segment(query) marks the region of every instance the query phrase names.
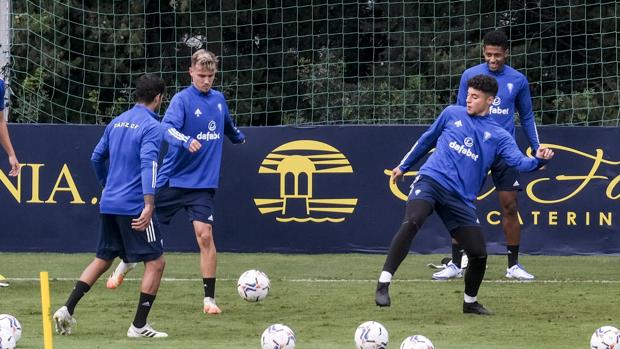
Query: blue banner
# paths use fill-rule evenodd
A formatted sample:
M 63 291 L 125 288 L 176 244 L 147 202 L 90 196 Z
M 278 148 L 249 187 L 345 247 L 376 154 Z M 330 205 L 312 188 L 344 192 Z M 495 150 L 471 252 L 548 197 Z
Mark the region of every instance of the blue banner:
M 219 251 L 307 253 L 346 252 L 385 252 L 402 219 L 406 195 L 420 161 L 401 184 L 389 185 L 389 173 L 427 127 L 416 126 L 347 126 L 306 128 L 279 127 L 267 128 L 244 128 L 248 141 L 242 145 L 233 145 L 226 140 L 220 185 L 216 195 L 215 238 Z M 100 126 L 38 125 L 10 125 L 11 138 L 23 167 L 19 178 L 7 177 L 8 165 L 5 153 L 0 153 L 0 251 L 50 251 L 73 252 L 95 250 L 98 231 L 98 201 L 101 191 L 90 165 L 90 155 L 104 128 Z M 521 251 L 525 253 L 558 255 L 620 253 L 620 152 L 617 148 L 620 128 L 578 128 L 540 127 L 540 140 L 557 154 L 546 170 L 522 175 L 523 192 L 519 194 L 519 210 L 522 227 Z M 485 231 L 490 253 L 505 252 L 499 204 L 490 176 L 477 201 L 479 217 Z M 412 251 L 423 253 L 448 252 L 450 244 L 448 231 L 434 214 L 414 240 Z M 170 226 L 164 226 L 164 248 L 169 251 L 197 251 L 193 230 L 185 213 L 179 213 Z

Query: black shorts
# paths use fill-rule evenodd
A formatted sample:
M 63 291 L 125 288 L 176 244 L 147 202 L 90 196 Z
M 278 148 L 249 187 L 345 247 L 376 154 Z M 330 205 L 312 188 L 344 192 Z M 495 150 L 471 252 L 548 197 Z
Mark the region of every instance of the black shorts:
M 494 185 L 497 191 L 522 191 L 520 180 L 520 172 L 514 167 L 510 167 L 504 160 L 500 158 L 496 158 L 494 162 L 491 167 L 491 173 Z
M 157 220 L 154 216 L 150 224 L 145 231 L 139 231 L 132 229 L 131 225 L 132 219 L 139 217 L 139 215 L 131 216 L 126 215 L 100 214 L 100 232 L 96 256 L 101 259 L 108 260 L 112 260 L 117 257 L 122 258 L 126 263 L 145 262 L 157 259 L 163 254 L 163 243 L 159 226 Z
M 204 189 L 174 188 L 166 186 L 157 190 L 155 197 L 156 213 L 159 221 L 164 224 L 169 224 L 173 217 L 179 210 L 183 209 L 187 212 L 190 221 L 198 221 L 209 224 L 213 224 L 214 220 L 214 201 L 215 189 L 210 188 Z
M 480 226 L 479 220 L 476 214 L 475 209 L 471 207 L 457 195 L 446 189 L 433 179 L 427 176 L 419 176 L 412 185 L 408 200 L 423 200 L 429 203 L 440 217 L 449 232 L 459 227 L 468 226 Z

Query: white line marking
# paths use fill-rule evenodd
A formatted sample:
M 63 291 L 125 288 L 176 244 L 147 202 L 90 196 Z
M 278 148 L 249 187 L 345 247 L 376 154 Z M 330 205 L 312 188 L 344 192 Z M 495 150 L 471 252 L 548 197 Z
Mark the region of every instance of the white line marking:
M 529 283 L 558 284 L 620 284 L 620 280 L 578 280 L 568 279 L 540 280 L 525 281 L 504 279 L 496 279 L 494 280 L 484 280 L 483 283 L 494 283 L 498 284 L 513 283 Z M 361 283 L 374 283 L 378 281 L 374 279 L 276 279 L 274 280 L 282 282 L 305 283 L 344 283 L 348 282 Z M 461 279 L 444 281 L 427 279 L 394 279 L 393 283 L 447 283 L 461 281 Z M 165 282 L 198 282 L 202 279 L 196 278 L 161 278 Z M 11 278 L 7 281 L 39 281 L 39 278 Z M 76 278 L 71 278 L 60 277 L 56 278 L 50 278 L 51 281 L 76 281 Z M 218 281 L 231 282 L 238 279 L 218 278 Z M 125 278 L 124 281 L 142 281 L 138 278 Z

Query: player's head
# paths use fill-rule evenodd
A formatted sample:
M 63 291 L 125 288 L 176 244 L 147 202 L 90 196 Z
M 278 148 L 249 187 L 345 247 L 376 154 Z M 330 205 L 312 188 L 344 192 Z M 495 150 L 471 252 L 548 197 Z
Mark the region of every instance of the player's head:
M 508 57 L 508 39 L 505 33 L 500 30 L 495 30 L 485 34 L 483 41 L 483 55 L 488 67 L 492 71 L 501 71 Z
M 157 109 L 161 103 L 166 87 L 164 80 L 158 75 L 148 73 L 139 77 L 136 81 L 136 88 L 134 92 L 135 99 L 137 103 L 150 104 L 155 103 L 152 109 Z
M 471 115 L 484 115 L 488 113 L 490 107 L 493 102 L 498 90 L 498 85 L 496 79 L 487 75 L 480 74 L 473 77 L 467 81 L 468 90 L 466 102 L 467 113 Z
M 189 73 L 192 79 L 193 85 L 199 90 L 204 93 L 208 92 L 212 86 L 217 71 L 218 57 L 213 53 L 204 49 L 200 49 L 193 54 L 191 58 L 191 65 L 189 69 Z

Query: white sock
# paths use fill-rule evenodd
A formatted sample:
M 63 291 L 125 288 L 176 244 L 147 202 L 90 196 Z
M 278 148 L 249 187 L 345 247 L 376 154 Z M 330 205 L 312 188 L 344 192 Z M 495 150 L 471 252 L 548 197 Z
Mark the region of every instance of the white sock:
M 125 262 L 121 260 L 121 261 L 115 270 L 114 274 L 119 275 L 125 275 L 130 271 L 136 267 L 137 263 L 125 263 Z
M 468 295 L 464 293 L 464 299 L 465 303 L 472 303 L 477 302 L 477 297 L 473 297 L 469 296 Z
M 379 282 L 386 283 L 387 283 L 391 282 L 392 278 L 392 274 L 386 271 L 382 271 L 380 275 Z

